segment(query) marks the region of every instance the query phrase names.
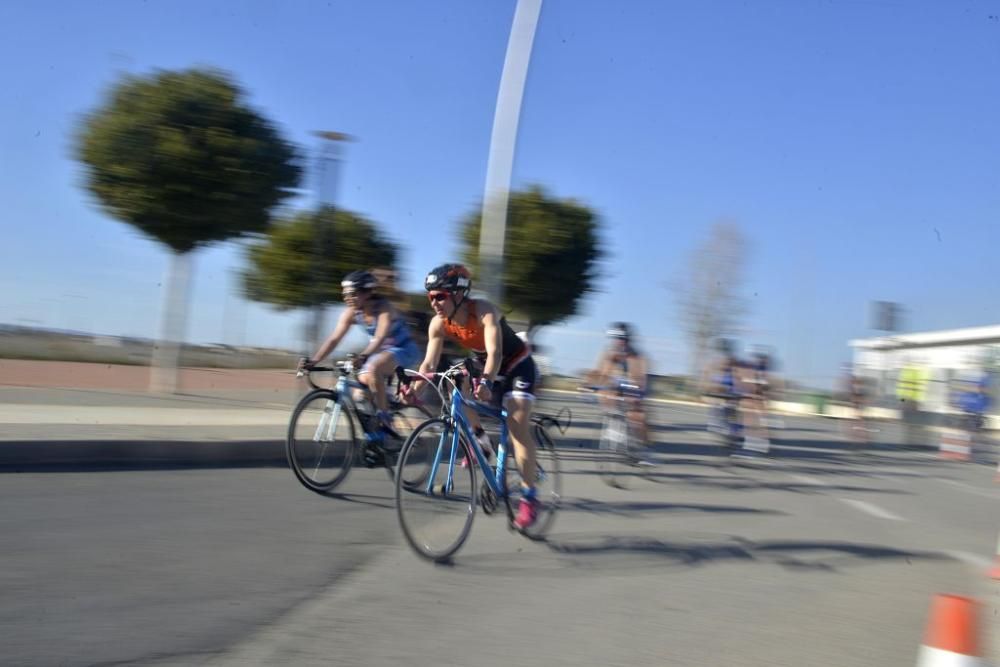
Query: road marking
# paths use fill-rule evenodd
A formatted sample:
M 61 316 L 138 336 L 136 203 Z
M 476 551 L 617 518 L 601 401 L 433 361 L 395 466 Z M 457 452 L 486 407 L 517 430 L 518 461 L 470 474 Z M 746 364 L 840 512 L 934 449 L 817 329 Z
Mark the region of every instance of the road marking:
M 899 521 L 906 521 L 902 517 L 869 502 L 854 499 L 844 498 L 837 498 L 842 502 L 872 516 L 883 519 Z
M 949 650 L 941 649 L 924 644 L 920 646 L 917 659 L 917 665 L 938 665 L 954 667 L 973 667 L 986 664 L 977 657 L 959 654 Z

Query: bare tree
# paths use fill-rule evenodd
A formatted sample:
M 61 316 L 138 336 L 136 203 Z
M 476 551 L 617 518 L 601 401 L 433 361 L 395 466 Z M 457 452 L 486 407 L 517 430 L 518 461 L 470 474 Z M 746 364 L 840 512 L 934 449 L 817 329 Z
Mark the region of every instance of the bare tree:
M 706 240 L 693 251 L 680 279 L 674 283 L 680 319 L 690 348 L 693 377 L 700 379 L 712 342 L 721 337 L 732 335 L 747 309 L 747 303 L 741 295 L 747 251 L 746 239 L 737 225 L 730 221 L 719 221 L 713 225 Z

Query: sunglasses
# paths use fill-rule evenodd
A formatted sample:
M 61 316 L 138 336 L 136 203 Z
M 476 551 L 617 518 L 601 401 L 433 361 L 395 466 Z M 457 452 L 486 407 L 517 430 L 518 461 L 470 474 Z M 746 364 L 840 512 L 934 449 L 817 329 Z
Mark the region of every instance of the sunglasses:
M 429 292 L 428 295 L 429 300 L 433 302 L 439 302 L 445 300 L 449 296 L 449 292 Z

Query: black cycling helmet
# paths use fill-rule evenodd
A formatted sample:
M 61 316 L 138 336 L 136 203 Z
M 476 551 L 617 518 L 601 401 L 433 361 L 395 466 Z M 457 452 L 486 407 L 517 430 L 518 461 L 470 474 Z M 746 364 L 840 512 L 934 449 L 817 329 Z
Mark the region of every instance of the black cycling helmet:
M 342 291 L 347 292 L 368 291 L 377 288 L 378 282 L 374 275 L 365 270 L 356 270 L 345 276 L 341 283 Z
M 441 265 L 435 268 L 426 276 L 424 284 L 426 291 L 468 292 L 471 286 L 471 274 L 465 265 L 450 263 Z
M 617 340 L 622 340 L 629 342 L 632 337 L 632 333 L 631 326 L 625 322 L 614 322 L 609 327 L 606 333 L 608 337 Z

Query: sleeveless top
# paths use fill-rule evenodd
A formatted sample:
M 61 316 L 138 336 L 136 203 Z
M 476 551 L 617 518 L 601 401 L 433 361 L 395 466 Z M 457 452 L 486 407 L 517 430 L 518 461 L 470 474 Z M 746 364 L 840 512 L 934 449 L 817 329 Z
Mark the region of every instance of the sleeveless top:
M 462 346 L 474 352 L 481 360 L 485 360 L 487 352 L 483 327 L 477 314 L 475 301 L 469 301 L 467 323 L 463 326 L 445 319 L 442 324 L 445 334 L 457 342 Z M 501 333 L 501 373 L 506 372 L 528 357 L 531 349 L 519 338 L 502 316 L 499 322 Z
M 403 317 L 397 313 L 393 318 L 390 325 L 389 330 L 380 348 L 399 347 L 403 347 L 412 343 L 412 340 L 409 329 Z M 365 329 L 369 336 L 374 337 L 377 328 L 378 316 L 384 311 L 380 310 L 388 305 L 383 301 L 380 305 L 380 309 L 370 325 L 365 319 L 363 310 L 357 310 L 354 317 L 355 323 L 361 326 Z

